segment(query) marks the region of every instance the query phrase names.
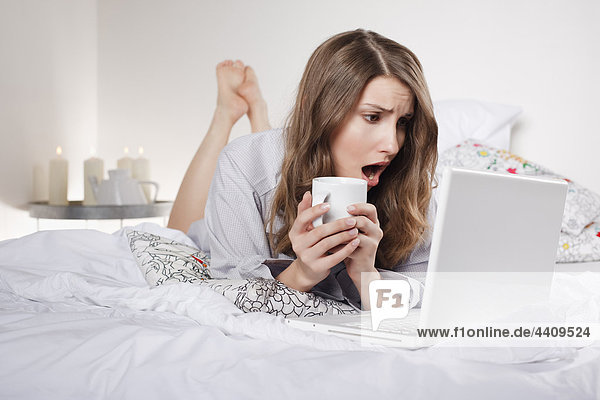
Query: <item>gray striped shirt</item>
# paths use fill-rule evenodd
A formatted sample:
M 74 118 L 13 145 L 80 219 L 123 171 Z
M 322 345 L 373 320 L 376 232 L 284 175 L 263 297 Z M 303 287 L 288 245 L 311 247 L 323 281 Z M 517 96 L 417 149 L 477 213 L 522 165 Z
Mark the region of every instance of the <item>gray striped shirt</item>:
M 217 167 L 211 183 L 205 211 L 205 218 L 192 224 L 188 234 L 200 248 L 211 255 L 211 271 L 214 278 L 241 279 L 254 277 L 275 278 L 293 259 L 285 254 L 273 254 L 269 245 L 265 225 L 276 188 L 280 178 L 284 147 L 282 130 L 272 130 L 241 137 L 228 144 L 219 156 Z M 431 242 L 431 235 L 415 249 L 406 261 L 393 267 L 393 271 L 379 270 L 385 279 L 408 279 L 413 289 L 412 307 L 418 303 L 421 297 Z M 328 298 L 346 300 L 355 306 L 361 302 L 357 290 L 346 272 L 344 265 L 340 263 L 332 269 L 329 276 L 313 288 L 312 292 Z M 436 203 L 433 195 L 429 211 L 429 220 L 431 224 L 436 210 Z M 281 220 L 275 220 L 275 230 L 281 226 Z

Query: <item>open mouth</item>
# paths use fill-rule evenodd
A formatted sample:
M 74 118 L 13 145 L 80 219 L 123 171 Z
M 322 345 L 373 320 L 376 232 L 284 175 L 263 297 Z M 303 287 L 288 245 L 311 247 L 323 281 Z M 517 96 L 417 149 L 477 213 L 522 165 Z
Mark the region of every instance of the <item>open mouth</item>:
M 363 177 L 366 180 L 369 187 L 376 186 L 382 173 L 389 164 L 389 163 L 385 162 L 376 163 L 367 165 L 362 167 L 362 171 Z

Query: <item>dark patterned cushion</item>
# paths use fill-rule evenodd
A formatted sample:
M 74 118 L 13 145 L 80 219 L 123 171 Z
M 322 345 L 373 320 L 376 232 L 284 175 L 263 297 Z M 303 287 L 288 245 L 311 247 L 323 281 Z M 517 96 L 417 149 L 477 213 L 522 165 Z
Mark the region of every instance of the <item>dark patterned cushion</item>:
M 263 312 L 277 315 L 302 317 L 307 316 L 358 313 L 356 309 L 345 303 L 322 298 L 312 293 L 301 292 L 290 288 L 275 279 L 256 278 L 239 280 L 211 279 L 210 270 L 210 258 L 204 253 L 197 249 L 170 239 L 149 233 L 132 230 L 127 235 L 131 250 L 147 282 L 153 286 L 171 283 L 178 283 L 185 282 L 207 286 L 226 297 L 244 312 Z
M 312 293 L 301 292 L 290 288 L 275 279 L 253 278 L 239 281 L 221 280 L 216 279 L 201 283 L 210 287 L 230 300 L 239 308 L 245 312 L 263 312 L 276 315 L 299 317 L 307 317 L 321 315 L 354 314 L 359 311 L 345 303 L 323 298 Z

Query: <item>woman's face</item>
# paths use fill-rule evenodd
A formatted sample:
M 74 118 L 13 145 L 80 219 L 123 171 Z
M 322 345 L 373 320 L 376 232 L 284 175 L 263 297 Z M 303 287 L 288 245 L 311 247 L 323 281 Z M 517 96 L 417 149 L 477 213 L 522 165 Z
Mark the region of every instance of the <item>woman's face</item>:
M 380 76 L 371 80 L 363 89 L 356 104 L 338 128 L 333 133 L 329 142 L 333 158 L 336 177 L 352 177 L 366 180 L 369 189 L 377 185 L 381 174 L 403 146 L 406 133 L 406 126 L 413 114 L 413 93 L 408 87 L 396 78 L 385 76 Z

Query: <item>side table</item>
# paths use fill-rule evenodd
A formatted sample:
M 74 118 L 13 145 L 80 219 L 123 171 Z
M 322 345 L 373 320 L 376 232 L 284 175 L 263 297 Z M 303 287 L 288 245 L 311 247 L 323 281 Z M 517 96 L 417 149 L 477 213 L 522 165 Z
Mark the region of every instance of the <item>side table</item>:
M 39 219 L 66 219 L 89 220 L 119 219 L 121 228 L 123 228 L 123 219 L 162 217 L 167 217 L 170 213 L 173 203 L 172 201 L 158 201 L 152 204 L 138 205 L 97 205 L 93 206 L 83 205 L 81 201 L 70 201 L 68 205 L 49 205 L 48 202 L 37 202 L 29 203 L 29 216 L 37 219 L 37 229 L 39 232 Z

